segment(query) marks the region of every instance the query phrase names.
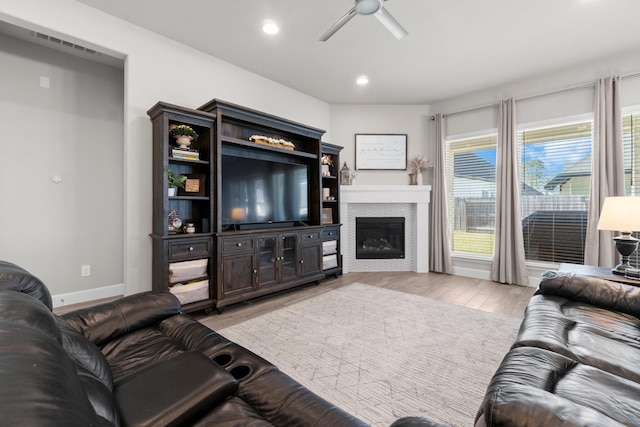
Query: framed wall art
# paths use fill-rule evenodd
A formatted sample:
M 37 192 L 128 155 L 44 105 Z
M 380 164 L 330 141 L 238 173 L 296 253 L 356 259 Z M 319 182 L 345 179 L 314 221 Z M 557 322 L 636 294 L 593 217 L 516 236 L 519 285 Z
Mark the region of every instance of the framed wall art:
M 355 134 L 355 170 L 406 170 L 407 166 L 407 134 Z

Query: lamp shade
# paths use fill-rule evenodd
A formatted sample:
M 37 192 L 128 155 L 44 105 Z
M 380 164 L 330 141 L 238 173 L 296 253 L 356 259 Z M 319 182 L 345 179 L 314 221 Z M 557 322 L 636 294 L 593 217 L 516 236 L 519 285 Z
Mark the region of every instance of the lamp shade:
M 609 230 L 629 233 L 637 231 L 640 231 L 640 197 L 631 196 L 633 197 L 607 197 L 604 202 L 597 227 L 598 230 Z

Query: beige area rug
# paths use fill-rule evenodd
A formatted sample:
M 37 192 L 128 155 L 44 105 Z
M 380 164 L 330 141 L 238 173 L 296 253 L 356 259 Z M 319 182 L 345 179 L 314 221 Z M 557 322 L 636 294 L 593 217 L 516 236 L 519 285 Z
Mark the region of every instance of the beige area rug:
M 471 426 L 490 379 L 514 340 L 520 323 L 519 319 L 439 302 L 428 298 L 363 284 L 355 283 L 218 331 L 222 335 L 242 345 L 268 360 L 312 391 L 373 426 L 387 426 L 402 416 L 424 416 L 456 426 Z

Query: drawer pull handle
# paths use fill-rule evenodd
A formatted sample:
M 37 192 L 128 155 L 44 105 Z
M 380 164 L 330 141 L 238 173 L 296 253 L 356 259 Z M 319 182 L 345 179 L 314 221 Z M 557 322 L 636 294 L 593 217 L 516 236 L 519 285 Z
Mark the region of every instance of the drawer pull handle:
M 330 236 L 334 234 L 331 232 L 328 233 L 329 237 Z
M 242 246 L 242 243 L 237 243 L 237 246 L 240 247 Z
M 195 249 L 192 247 L 193 246 L 189 247 L 189 251 L 193 251 Z
M 304 262 L 304 260 L 300 260 L 300 264 L 303 264 Z
M 308 239 L 309 237 L 310 239 L 313 238 L 313 235 L 309 235 Z

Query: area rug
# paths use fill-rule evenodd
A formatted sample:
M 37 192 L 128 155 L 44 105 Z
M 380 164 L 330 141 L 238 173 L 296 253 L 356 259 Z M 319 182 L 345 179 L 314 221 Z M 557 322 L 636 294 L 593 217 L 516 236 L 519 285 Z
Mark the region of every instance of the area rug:
M 396 419 L 405 416 L 424 416 L 456 426 L 471 426 L 489 381 L 517 334 L 519 319 L 439 302 L 428 298 L 359 283 L 355 283 L 218 331 L 227 338 L 238 343 L 275 364 L 283 371 L 317 394 L 373 426 L 388 426 Z

